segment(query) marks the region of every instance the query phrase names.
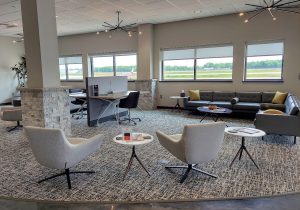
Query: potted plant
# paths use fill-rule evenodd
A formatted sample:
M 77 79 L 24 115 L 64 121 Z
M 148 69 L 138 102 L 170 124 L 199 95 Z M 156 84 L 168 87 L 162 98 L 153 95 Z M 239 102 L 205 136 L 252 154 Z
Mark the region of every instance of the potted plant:
M 27 79 L 27 75 L 26 62 L 26 58 L 22 56 L 21 59 L 21 61 L 14 65 L 16 66 L 12 67 L 11 66 L 11 70 L 15 72 L 18 80 L 18 87 L 25 87 Z

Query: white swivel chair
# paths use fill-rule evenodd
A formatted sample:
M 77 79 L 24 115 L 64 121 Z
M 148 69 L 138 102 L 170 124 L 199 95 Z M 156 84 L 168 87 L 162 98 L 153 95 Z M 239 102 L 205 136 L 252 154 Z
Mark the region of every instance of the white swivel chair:
M 217 155 L 221 147 L 224 138 L 225 124 L 224 122 L 216 122 L 214 123 L 191 125 L 187 125 L 184 127 L 183 134 L 171 135 L 167 135 L 160 131 L 157 131 L 157 136 L 159 141 L 162 146 L 166 149 L 173 155 L 180 160 L 188 164 L 187 166 L 168 166 L 164 168 L 168 169 L 173 168 L 185 168 L 187 169 L 180 181 L 182 184 L 186 178 L 191 170 L 199 172 L 215 178 L 218 178 L 213 175 L 198 169 L 193 166 L 213 160 Z
M 0 111 L 0 116 L 1 120 L 6 121 L 18 122 L 17 123 L 16 125 L 11 127 L 7 127 L 7 131 L 10 132 L 17 129 L 18 128 L 22 127 L 22 124 L 21 126 L 20 121 L 22 121 L 22 112 L 21 107 L 2 107 Z
M 36 159 L 40 164 L 49 168 L 58 169 L 64 170 L 64 172 L 57 174 L 39 181 L 37 182 L 39 183 L 59 176 L 66 175 L 69 189 L 71 188 L 70 174 L 77 173 L 96 173 L 93 171 L 76 171 L 70 172 L 69 169 L 77 164 L 84 159 L 89 155 L 99 149 L 103 141 L 103 135 L 99 134 L 89 139 L 79 138 L 71 138 L 67 139 L 64 134 L 62 130 L 58 129 L 53 129 L 36 127 L 26 126 L 25 128 L 25 132 L 29 140 L 31 148 Z

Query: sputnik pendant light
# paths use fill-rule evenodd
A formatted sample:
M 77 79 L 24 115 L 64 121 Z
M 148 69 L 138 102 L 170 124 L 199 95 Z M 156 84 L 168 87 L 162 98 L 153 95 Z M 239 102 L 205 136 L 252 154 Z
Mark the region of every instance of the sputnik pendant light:
M 300 2 L 300 0 L 287 1 L 281 0 L 273 0 L 267 1 L 269 0 L 263 0 L 263 4 L 262 5 L 250 4 L 244 4 L 248 6 L 254 7 L 254 10 L 246 13 L 252 13 L 252 16 L 251 16 L 243 21 L 246 23 L 247 23 L 264 12 L 268 12 L 274 21 L 277 20 L 276 15 L 275 17 L 274 11 L 277 12 L 283 12 L 296 14 L 300 14 L 300 12 L 294 10 L 297 9 L 300 7 L 299 3 L 298 5 L 295 3 Z M 245 15 L 244 11 L 238 14 L 241 17 Z

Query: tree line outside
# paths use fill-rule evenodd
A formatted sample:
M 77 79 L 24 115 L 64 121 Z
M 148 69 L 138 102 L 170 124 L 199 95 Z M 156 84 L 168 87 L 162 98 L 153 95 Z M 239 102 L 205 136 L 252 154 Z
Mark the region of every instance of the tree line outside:
M 282 66 L 282 60 L 266 60 L 264 61 L 259 61 L 247 62 L 247 68 L 250 69 L 274 69 L 281 68 Z M 197 66 L 197 69 L 210 70 L 214 70 L 221 69 L 225 70 L 228 69 L 232 69 L 232 63 L 210 63 L 210 62 L 201 66 Z M 173 66 L 167 65 L 163 67 L 165 71 L 193 71 L 194 66 Z M 117 68 L 117 72 L 136 72 L 137 70 L 137 66 L 118 66 Z M 94 72 L 112 72 L 113 68 L 110 66 L 106 66 L 102 67 L 94 67 Z

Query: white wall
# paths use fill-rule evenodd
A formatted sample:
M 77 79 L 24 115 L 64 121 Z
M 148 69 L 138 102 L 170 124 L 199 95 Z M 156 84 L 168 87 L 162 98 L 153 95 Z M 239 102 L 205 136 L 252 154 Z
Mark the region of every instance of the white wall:
M 299 78 L 300 70 L 300 15 L 284 14 L 281 13 L 277 15 L 277 21 L 272 21 L 271 17 L 267 14 L 259 16 L 251 22 L 246 25 L 237 14 L 182 21 L 155 25 L 153 39 L 154 48 L 153 77 L 159 80 L 160 70 L 160 62 L 159 58 L 160 50 L 164 48 L 171 48 L 186 47 L 216 44 L 232 43 L 234 47 L 233 82 L 159 82 L 159 93 L 162 97 L 159 102 L 159 106 L 174 106 L 174 101 L 170 100 L 169 96 L 174 95 L 178 95 L 182 89 L 187 90 L 191 89 L 214 90 L 243 91 L 274 91 L 279 90 L 292 92 L 300 97 L 300 82 Z M 242 82 L 244 70 L 244 54 L 246 42 L 265 41 L 270 40 L 284 40 L 285 44 L 284 70 L 283 75 L 284 79 L 284 83 L 251 83 Z M 125 51 L 137 51 L 138 45 L 144 42 L 138 42 L 137 36 L 130 38 L 125 33 L 113 33 L 113 37 L 110 39 L 106 36 L 98 36 L 95 33 L 72 36 L 59 37 L 59 43 L 60 55 L 85 54 L 83 55 Z M 85 86 L 81 83 L 61 83 L 64 85 Z M 144 78 L 142 74 L 139 78 Z
M 0 104 L 2 103 L 6 103 L 11 102 L 12 95 L 16 90 L 17 84 L 17 80 L 13 71 L 11 71 L 10 67 L 12 67 L 21 60 L 21 56 L 24 56 L 24 48 L 23 43 L 15 43 L 11 42 L 15 39 L 9 37 L 5 37 L 1 36 L 0 39 L 0 93 Z
M 178 95 L 182 89 L 186 91 L 190 89 L 240 91 L 274 91 L 278 90 L 285 91 L 289 91 L 300 97 L 300 82 L 299 78 L 300 70 L 300 15 L 286 14 L 281 15 L 277 14 L 277 21 L 272 21 L 270 16 L 267 14 L 258 17 L 248 24 L 244 23 L 242 18 L 240 18 L 236 15 L 229 15 L 169 23 L 156 25 L 154 38 L 155 42 L 154 57 L 154 77 L 159 79 L 160 71 L 160 64 L 159 57 L 160 49 L 206 45 L 213 44 L 232 43 L 234 47 L 233 76 L 233 82 L 159 82 L 159 93 L 161 97 L 159 104 L 162 106 L 169 106 L 174 104 L 174 101 L 170 100 L 169 96 L 174 95 Z M 283 40 L 285 44 L 284 67 L 283 71 L 284 83 L 242 82 L 244 70 L 244 59 L 245 43 L 254 41 Z

